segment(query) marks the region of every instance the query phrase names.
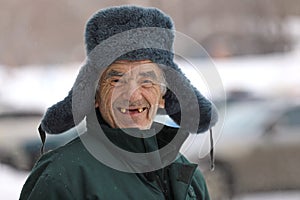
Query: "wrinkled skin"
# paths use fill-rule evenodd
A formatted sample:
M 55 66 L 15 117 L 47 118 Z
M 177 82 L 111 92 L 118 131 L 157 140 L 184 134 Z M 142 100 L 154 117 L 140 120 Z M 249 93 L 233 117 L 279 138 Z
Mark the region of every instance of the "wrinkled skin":
M 165 83 L 161 69 L 154 63 L 148 60 L 144 60 L 142 61 L 117 61 L 112 64 L 103 72 L 99 82 L 99 84 L 97 92 L 95 105 L 99 109 L 104 120 L 113 128 L 130 128 L 149 129 L 157 112 L 158 108 L 164 108 L 165 102 L 163 98 L 165 91 Z

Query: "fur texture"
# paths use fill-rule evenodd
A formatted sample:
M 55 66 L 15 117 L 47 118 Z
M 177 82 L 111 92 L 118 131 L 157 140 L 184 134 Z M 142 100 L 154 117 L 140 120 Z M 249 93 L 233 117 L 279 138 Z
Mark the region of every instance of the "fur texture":
M 71 90 L 66 98 L 48 109 L 42 120 L 41 126 L 44 131 L 51 134 L 59 134 L 73 127 L 81 121 L 89 112 L 93 110 L 95 90 L 101 69 L 111 64 L 114 60 L 104 59 L 115 56 L 119 60 L 140 60 L 149 59 L 154 62 L 160 64 L 166 76 L 166 80 L 171 89 L 168 89 L 165 95 L 165 102 L 166 106 L 165 111 L 177 124 L 191 132 L 198 133 L 206 131 L 217 122 L 217 113 L 215 108 L 212 103 L 208 100 L 194 87 L 174 62 L 173 45 L 174 38 L 173 25 L 171 19 L 159 10 L 154 8 L 144 8 L 133 6 L 122 6 L 101 10 L 94 15 L 88 22 L 86 26 L 85 37 L 86 48 L 88 56 L 88 62 L 81 69 Z M 169 30 L 158 34 L 147 30 L 145 31 L 141 28 L 156 28 L 154 27 Z M 112 37 L 128 31 L 128 37 L 121 40 L 111 40 Z M 103 48 L 100 56 L 98 50 L 94 53 L 99 46 Z M 140 40 L 142 35 L 145 40 Z M 136 47 L 128 52 L 131 47 Z M 131 34 L 130 30 L 135 30 Z M 122 54 L 123 51 L 127 53 Z

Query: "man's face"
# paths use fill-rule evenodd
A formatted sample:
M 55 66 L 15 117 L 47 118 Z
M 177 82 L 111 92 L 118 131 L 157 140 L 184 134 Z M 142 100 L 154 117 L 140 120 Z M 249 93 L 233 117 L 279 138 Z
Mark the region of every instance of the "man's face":
M 96 106 L 100 111 L 103 118 L 112 128 L 130 128 L 149 129 L 157 112 L 157 108 L 164 108 L 164 101 L 163 97 L 164 93 L 163 88 L 164 88 L 163 73 L 156 64 L 148 60 L 138 61 L 133 62 L 127 61 L 117 61 L 110 65 L 103 73 L 100 79 L 99 85 L 99 89 L 96 96 Z

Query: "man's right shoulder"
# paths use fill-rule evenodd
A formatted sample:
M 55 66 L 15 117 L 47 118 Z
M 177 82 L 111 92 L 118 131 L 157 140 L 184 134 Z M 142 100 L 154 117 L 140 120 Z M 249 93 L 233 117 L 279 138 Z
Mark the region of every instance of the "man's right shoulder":
M 68 166 L 68 162 L 71 162 L 74 157 L 77 159 L 83 156 L 82 154 L 86 154 L 86 150 L 81 142 L 80 137 L 77 137 L 68 143 L 62 146 L 48 152 L 42 155 L 36 163 L 32 170 L 32 172 L 36 171 L 36 170 L 40 171 L 40 170 L 44 171 L 48 168 L 51 167 L 51 171 L 56 170 L 54 169 L 59 168 L 59 166 L 63 166 L 67 167 Z
M 20 199 L 55 199 L 59 198 L 56 195 L 62 195 L 70 198 L 63 198 L 66 199 L 72 199 L 71 194 L 66 187 L 69 183 L 73 175 L 76 174 L 82 162 L 76 163 L 76 159 L 86 155 L 81 155 L 85 148 L 83 146 L 79 137 L 74 139 L 68 143 L 54 150 L 48 152 L 41 156 L 39 160 L 37 161 L 25 183 L 23 187 L 21 192 Z M 48 194 L 50 193 L 46 191 L 56 191 L 52 194 Z

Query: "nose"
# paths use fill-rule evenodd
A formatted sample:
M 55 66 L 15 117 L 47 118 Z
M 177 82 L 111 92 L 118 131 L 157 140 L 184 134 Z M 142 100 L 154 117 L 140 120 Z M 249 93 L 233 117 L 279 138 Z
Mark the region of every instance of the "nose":
M 132 80 L 127 83 L 125 88 L 124 89 L 123 94 L 123 98 L 127 100 L 132 102 L 142 99 L 142 95 L 141 93 L 140 86 L 133 80 Z

